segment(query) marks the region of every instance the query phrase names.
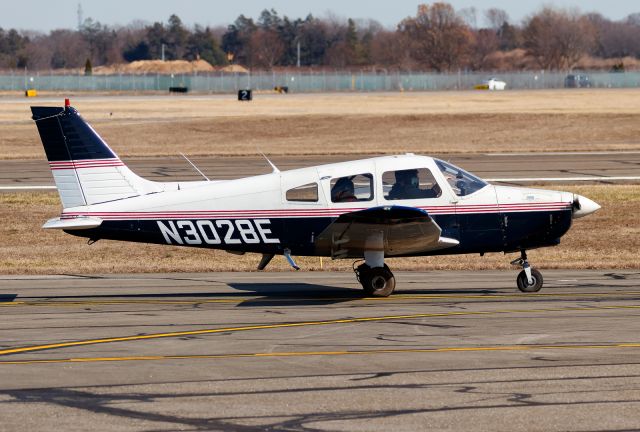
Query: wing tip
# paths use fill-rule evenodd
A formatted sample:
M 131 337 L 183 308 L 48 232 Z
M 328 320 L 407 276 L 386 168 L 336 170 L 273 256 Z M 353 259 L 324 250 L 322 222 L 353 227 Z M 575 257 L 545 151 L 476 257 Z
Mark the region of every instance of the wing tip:
M 438 241 L 438 245 L 442 248 L 446 248 L 458 246 L 460 243 L 460 241 L 456 239 L 444 237 L 440 237 Z

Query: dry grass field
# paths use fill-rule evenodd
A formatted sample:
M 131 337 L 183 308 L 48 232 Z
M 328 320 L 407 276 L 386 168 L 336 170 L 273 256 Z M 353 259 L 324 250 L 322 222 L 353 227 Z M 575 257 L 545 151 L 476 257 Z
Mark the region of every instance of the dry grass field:
M 152 245 L 123 243 L 103 240 L 89 247 L 85 240 L 57 231 L 40 230 L 41 223 L 61 212 L 57 192 L 37 193 L 0 194 L 0 268 L 0 274 L 74 274 L 97 273 L 221 271 L 250 271 L 256 268 L 260 256 L 253 254 L 238 256 L 219 251 Z M 634 185 L 554 186 L 554 189 L 571 191 L 590 197 L 603 206 L 596 214 L 577 221 L 558 247 L 530 251 L 529 257 L 535 266 L 543 268 L 636 268 L 640 259 L 640 224 L 637 219 L 640 212 L 640 188 Z M 514 256 L 491 254 L 482 257 L 472 255 L 464 256 L 392 259 L 388 261 L 392 268 L 398 270 L 453 269 L 507 269 Z M 324 258 L 324 270 L 350 270 L 351 260 L 332 261 Z M 300 258 L 298 262 L 304 270 L 320 270 L 319 258 Z M 269 265 L 268 270 L 289 270 L 283 257 L 278 257 Z
M 258 95 L 249 103 L 236 101 L 233 96 L 117 97 L 79 97 L 71 102 L 122 157 L 177 155 L 179 151 L 191 155 L 256 155 L 258 150 L 273 155 L 337 154 L 440 153 L 557 151 L 640 150 L 640 89 L 571 89 L 559 90 L 487 92 L 475 91 L 458 92 Z M 62 105 L 61 101 L 0 99 L 0 159 L 32 159 L 45 157 L 37 133 L 30 117 L 29 106 L 33 104 Z

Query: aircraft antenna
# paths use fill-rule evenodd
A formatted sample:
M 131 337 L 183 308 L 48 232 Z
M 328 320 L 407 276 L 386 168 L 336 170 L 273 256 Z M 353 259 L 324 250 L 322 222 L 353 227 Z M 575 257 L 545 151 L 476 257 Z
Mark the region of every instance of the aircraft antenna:
M 181 152 L 179 154 L 195 169 L 198 173 L 208 181 L 211 181 L 198 167 Z
M 259 150 L 258 151 L 265 159 L 272 168 L 274 170 L 271 172 L 275 173 L 279 173 L 280 171 L 268 158 L 264 153 Z

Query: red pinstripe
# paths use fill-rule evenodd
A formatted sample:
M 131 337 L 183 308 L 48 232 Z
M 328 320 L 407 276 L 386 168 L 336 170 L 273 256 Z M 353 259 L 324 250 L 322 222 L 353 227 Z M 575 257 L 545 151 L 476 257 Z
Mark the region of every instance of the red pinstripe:
M 124 163 L 120 159 L 114 158 L 108 159 L 100 159 L 80 160 L 58 161 L 49 162 L 50 170 L 77 169 L 97 168 L 106 167 L 111 167 L 124 166 Z
M 343 214 L 366 209 L 367 208 L 336 208 L 334 209 L 281 209 L 259 210 L 206 210 L 147 212 L 75 212 L 63 213 L 61 217 L 65 219 L 83 216 L 92 216 L 110 220 L 129 219 L 181 219 L 194 218 L 198 219 L 205 218 L 269 218 L 292 217 L 336 217 Z M 431 214 L 484 214 L 504 212 L 551 211 L 569 210 L 572 203 L 564 202 L 556 202 L 552 203 L 524 203 L 499 205 L 471 205 L 465 206 L 417 207 L 424 210 Z

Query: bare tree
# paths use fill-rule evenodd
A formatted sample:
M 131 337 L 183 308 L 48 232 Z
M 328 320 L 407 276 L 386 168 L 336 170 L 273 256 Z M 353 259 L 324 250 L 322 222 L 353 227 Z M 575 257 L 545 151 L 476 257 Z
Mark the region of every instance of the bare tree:
M 622 21 L 612 21 L 599 14 L 587 14 L 586 17 L 595 29 L 595 35 L 596 43 L 593 52 L 594 55 L 605 58 L 623 58 L 629 56 L 640 57 L 640 44 L 637 43 L 640 39 L 640 14 L 638 14 L 638 23 L 635 25 L 631 15 Z
M 463 63 L 470 47 L 471 41 L 471 35 L 470 30 L 461 17 L 456 14 L 452 6 L 446 3 L 435 3 L 431 5 L 419 5 L 417 17 L 404 19 L 399 26 L 399 31 L 407 37 L 406 41 L 411 45 L 412 55 L 417 61 L 438 71 L 445 71 L 454 69 Z
M 629 14 L 625 20 L 628 24 L 640 27 L 640 12 Z
M 572 68 L 582 56 L 588 52 L 595 44 L 595 34 L 593 26 L 586 18 L 574 12 L 570 13 L 566 11 L 552 9 L 547 7 L 529 19 L 524 29 L 525 46 L 529 55 L 535 59 L 541 68 L 548 69 L 555 69 Z
M 347 39 L 351 39 L 351 42 L 354 42 L 353 38 L 357 38 L 357 34 L 352 26 L 350 34 L 347 20 L 332 13 L 328 12 L 323 20 L 326 38 L 325 40 L 326 48 L 324 55 L 324 64 L 338 68 L 344 68 L 352 63 L 352 58 L 354 54 L 352 46 L 348 43 Z
M 472 6 L 473 7 L 462 8 L 464 9 L 459 10 L 458 14 L 470 28 L 475 29 L 478 27 L 478 12 L 476 8 Z
M 482 70 L 488 67 L 487 61 L 488 57 L 499 49 L 499 38 L 495 31 L 491 29 L 481 29 L 474 33 L 474 35 L 470 59 L 470 67 L 475 70 Z
M 375 37 L 380 32 L 384 31 L 384 27 L 378 21 L 369 19 L 367 20 L 359 19 L 354 21 L 356 27 L 358 40 L 356 52 L 357 61 L 361 65 L 372 65 L 372 44 Z
M 83 66 L 86 59 L 89 55 L 90 50 L 88 45 L 79 32 L 68 30 L 52 30 L 47 39 L 46 44 L 52 54 L 49 67 L 54 68 L 77 68 Z
M 251 47 L 249 51 L 253 57 L 250 62 L 256 66 L 271 69 L 279 62 L 285 51 L 285 46 L 276 31 L 260 28 L 254 32 L 251 36 L 249 43 Z
M 228 62 L 225 53 L 234 55 L 233 61 L 251 67 L 269 68 L 296 65 L 299 53 L 301 66 L 330 65 L 336 67 L 351 67 L 420 68 L 441 71 L 448 71 L 463 67 L 476 70 L 496 68 L 507 69 L 563 69 L 588 64 L 584 55 L 617 59 L 617 65 L 635 64 L 624 57 L 640 57 L 640 12 L 614 22 L 597 13 L 581 14 L 574 10 L 570 11 L 546 7 L 528 18 L 522 25 L 509 23 L 509 16 L 504 10 L 496 8 L 487 9 L 479 18 L 484 18 L 485 28 L 478 28 L 478 13 L 474 6 L 456 11 L 448 2 L 419 5 L 416 15 L 403 20 L 395 31 L 386 29 L 376 21 L 347 19 L 328 13 L 321 19 L 311 16 L 293 19 L 280 15 L 273 9 L 263 11 L 256 20 L 241 14 L 229 27 L 207 28 L 185 26 L 177 15 L 172 15 L 166 23 L 135 21 L 125 27 L 103 25 L 89 18 L 76 30 L 54 30 L 48 34 L 0 28 L 0 67 L 40 69 L 55 68 L 80 68 L 89 57 L 93 66 L 129 61 L 159 58 L 163 49 L 167 59 L 187 59 L 202 58 L 219 65 Z M 595 64 L 608 64 L 612 62 L 591 62 Z
M 509 16 L 507 12 L 502 9 L 496 8 L 491 8 L 487 10 L 484 13 L 486 25 L 490 28 L 497 32 L 502 28 L 504 24 L 509 22 Z
M 402 68 L 410 66 L 410 51 L 404 42 L 402 35 L 396 32 L 390 31 L 380 31 L 373 36 L 371 43 L 371 60 L 374 65 L 383 66 L 388 68 L 396 66 Z
M 337 68 L 345 68 L 351 64 L 351 60 L 353 55 L 353 51 L 349 45 L 344 41 L 339 41 L 331 45 L 327 50 L 325 56 L 325 64 Z
M 28 69 L 37 70 L 43 70 L 51 67 L 51 63 L 52 53 L 48 46 L 48 37 L 50 36 L 41 33 L 33 32 L 26 32 L 26 36 L 30 39 L 24 48 L 23 52 L 26 59 L 26 65 Z

